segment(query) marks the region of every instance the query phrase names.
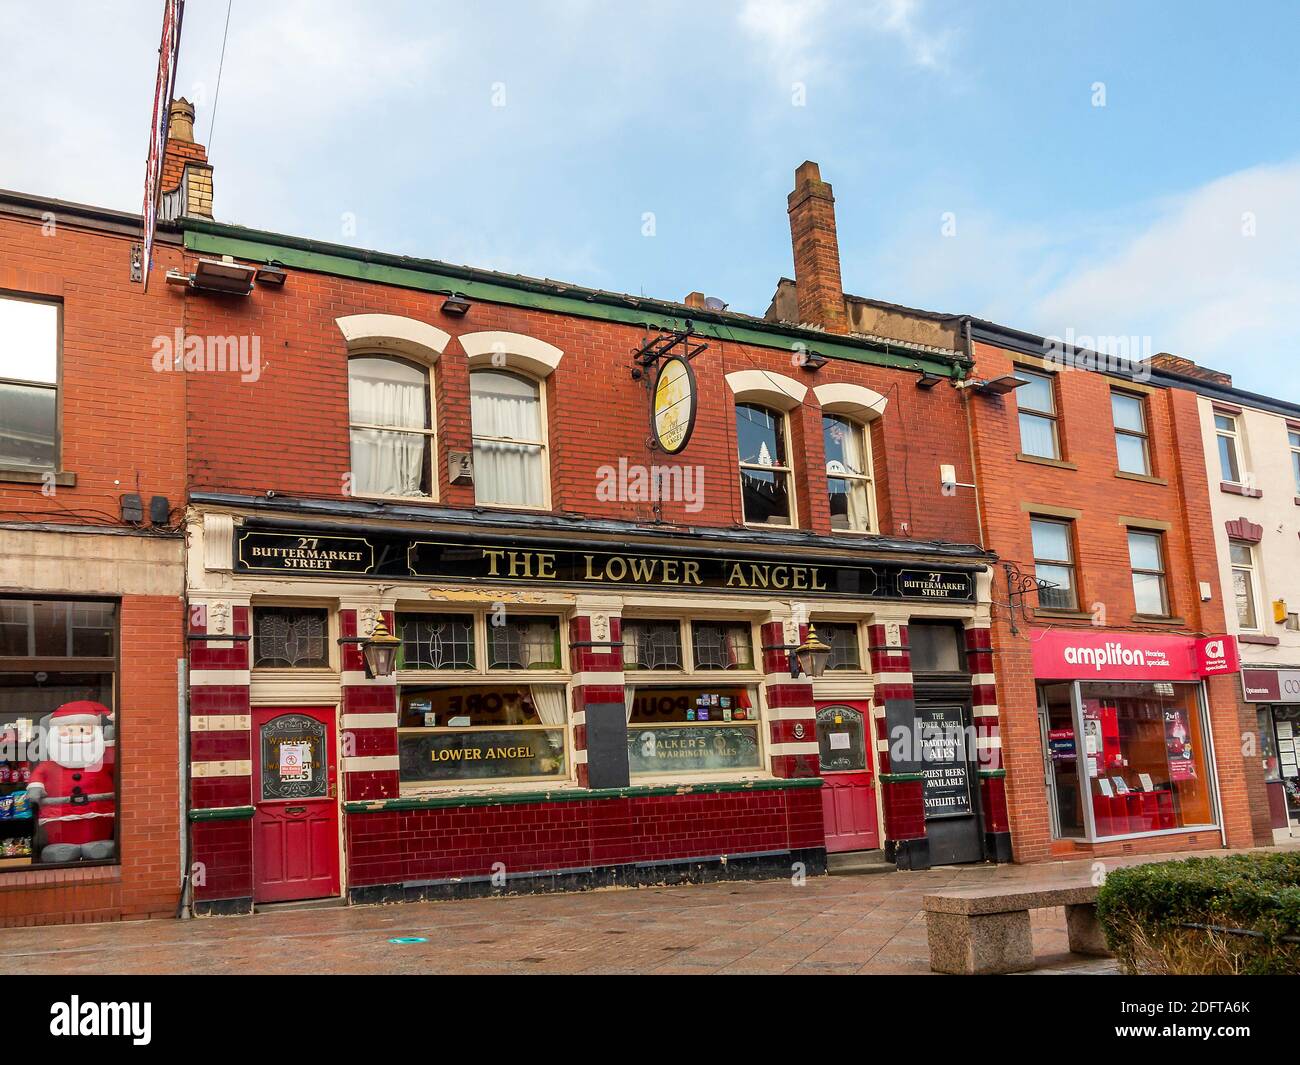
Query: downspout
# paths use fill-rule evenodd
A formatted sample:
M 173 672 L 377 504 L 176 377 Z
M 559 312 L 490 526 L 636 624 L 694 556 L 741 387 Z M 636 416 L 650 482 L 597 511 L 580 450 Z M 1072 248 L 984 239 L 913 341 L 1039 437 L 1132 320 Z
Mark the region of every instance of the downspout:
M 976 510 L 979 541 L 978 546 L 987 551 L 985 530 L 983 525 L 982 508 L 980 497 L 980 481 L 977 471 L 975 442 L 968 388 L 961 391 L 968 429 L 968 446 L 971 465 L 971 476 Z M 965 316 L 962 322 L 964 352 L 973 371 L 974 359 L 970 316 Z

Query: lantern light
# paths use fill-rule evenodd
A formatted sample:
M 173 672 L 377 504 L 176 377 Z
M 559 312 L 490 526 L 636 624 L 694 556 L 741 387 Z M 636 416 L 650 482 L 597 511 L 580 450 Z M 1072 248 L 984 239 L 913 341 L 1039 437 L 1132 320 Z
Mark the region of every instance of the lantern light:
M 381 613 L 370 637 L 362 643 L 363 656 L 365 661 L 367 675 L 372 679 L 384 678 L 393 675 L 397 651 L 401 644 L 401 640 L 389 632 Z

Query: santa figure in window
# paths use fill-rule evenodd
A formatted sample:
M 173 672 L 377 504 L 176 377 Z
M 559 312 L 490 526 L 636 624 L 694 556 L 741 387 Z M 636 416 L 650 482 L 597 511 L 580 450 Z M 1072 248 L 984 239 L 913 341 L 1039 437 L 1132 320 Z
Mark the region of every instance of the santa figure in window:
M 111 711 L 97 701 L 74 701 L 60 707 L 46 719 L 46 758 L 33 772 L 27 791 L 38 818 L 36 839 L 40 862 L 65 863 L 86 860 L 104 860 L 114 856 L 115 789 L 112 752 L 107 746 L 106 727 L 110 727 Z

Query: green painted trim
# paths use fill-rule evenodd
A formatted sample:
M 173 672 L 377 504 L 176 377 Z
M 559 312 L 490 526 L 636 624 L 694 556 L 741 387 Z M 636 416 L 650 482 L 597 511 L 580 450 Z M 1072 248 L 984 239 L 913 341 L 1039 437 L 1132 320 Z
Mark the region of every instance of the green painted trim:
M 924 775 L 920 773 L 881 773 L 878 778 L 885 783 L 894 783 L 920 781 L 924 781 Z
M 823 784 L 820 777 L 734 782 L 704 782 L 693 784 L 650 786 L 630 786 L 625 788 L 599 789 L 566 788 L 547 791 L 514 792 L 493 795 L 481 794 L 468 794 L 461 796 L 420 797 L 416 796 L 344 803 L 344 811 L 350 814 L 419 809 L 523 804 L 527 803 L 605 800 L 659 796 L 781 790 L 797 788 L 819 787 Z
M 509 275 L 493 274 L 431 261 L 390 255 L 189 218 L 184 220 L 186 250 L 200 254 L 227 255 L 257 262 L 275 260 L 288 267 L 428 292 L 464 294 L 467 298 L 655 329 L 683 329 L 688 319 L 695 334 L 724 341 L 794 351 L 797 344 L 831 358 L 919 372 L 926 371 L 961 381 L 970 370 L 966 361 L 889 345 L 746 317 L 721 315 L 701 309 L 689 309 L 655 300 L 601 292 Z
M 1004 778 L 1006 774 L 1006 769 L 999 769 L 995 770 L 978 770 L 978 777 L 989 779 L 997 779 Z
M 188 810 L 188 819 L 193 822 L 247 819 L 252 817 L 254 813 L 254 806 L 246 806 L 217 808 L 195 809 Z

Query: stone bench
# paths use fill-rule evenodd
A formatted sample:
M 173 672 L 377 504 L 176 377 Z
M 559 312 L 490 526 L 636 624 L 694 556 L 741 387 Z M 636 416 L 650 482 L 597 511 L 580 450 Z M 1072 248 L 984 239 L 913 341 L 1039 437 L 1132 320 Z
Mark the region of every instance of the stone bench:
M 1023 971 L 1035 967 L 1029 913 L 1033 909 L 1065 907 L 1070 951 L 1095 956 L 1109 956 L 1094 910 L 1099 889 L 1091 884 L 1065 883 L 959 889 L 924 896 L 931 970 L 951 974 L 991 974 Z

